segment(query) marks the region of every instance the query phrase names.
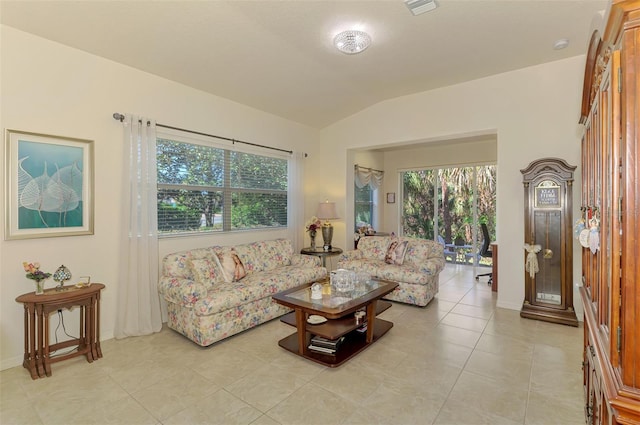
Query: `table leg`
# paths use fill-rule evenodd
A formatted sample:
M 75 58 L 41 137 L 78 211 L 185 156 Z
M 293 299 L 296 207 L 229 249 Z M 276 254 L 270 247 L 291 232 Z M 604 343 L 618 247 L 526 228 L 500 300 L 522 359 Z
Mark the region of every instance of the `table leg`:
M 89 363 L 93 362 L 93 360 L 97 360 L 97 355 L 95 352 L 93 341 L 93 333 L 92 331 L 93 321 L 92 317 L 93 313 L 93 296 L 87 305 L 83 306 L 81 314 L 81 321 L 83 324 L 83 344 L 86 351 L 86 358 Z
M 44 360 L 44 330 L 43 332 L 44 324 L 44 313 L 42 304 L 35 306 L 35 317 L 37 336 L 37 345 L 36 365 L 38 372 L 39 377 L 45 377 Z
M 298 339 L 298 351 L 300 355 L 304 354 L 306 350 L 306 321 L 305 314 L 300 308 L 296 308 L 295 311 L 296 323 Z
M 86 308 L 85 313 L 86 318 L 85 319 L 86 327 L 85 342 L 87 345 L 88 352 L 87 353 L 87 358 L 89 362 L 91 362 L 98 359 L 95 342 L 94 330 L 95 328 L 95 297 L 92 297 L 89 304 Z
M 36 343 L 36 321 L 35 304 L 25 304 L 24 305 L 24 316 L 25 324 L 24 329 L 25 351 L 23 363 L 23 366 L 29 370 L 32 379 L 39 379 L 36 363 L 37 354 Z
M 43 328 L 44 338 L 43 361 L 44 368 L 46 376 L 52 376 L 50 360 L 49 333 L 49 314 L 43 308 L 42 315 L 42 320 L 44 325 Z
M 94 332 L 96 352 L 99 359 L 103 357 L 101 350 L 100 341 L 100 300 L 101 294 L 98 290 L 95 297 L 95 323 Z
M 366 311 L 367 319 L 366 344 L 373 342 L 374 326 L 376 313 L 376 309 L 377 299 L 367 305 L 367 313 Z
M 95 354 L 94 346 L 92 336 L 92 330 L 93 322 L 92 318 L 94 297 L 92 296 L 88 304 L 84 307 L 83 314 L 81 319 L 84 324 L 84 346 L 86 350 L 86 357 L 88 362 L 91 362 L 98 357 Z

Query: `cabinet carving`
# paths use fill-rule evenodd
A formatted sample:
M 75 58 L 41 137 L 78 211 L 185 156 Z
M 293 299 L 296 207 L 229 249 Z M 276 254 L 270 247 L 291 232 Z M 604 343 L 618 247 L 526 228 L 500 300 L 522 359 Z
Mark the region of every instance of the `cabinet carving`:
M 638 130 L 640 109 L 638 109 L 640 77 L 640 1 L 614 0 L 611 5 L 604 34 L 594 33 L 587 54 L 580 123 L 585 125 L 582 143 L 582 210 L 599 243 L 596 249 L 582 248 L 582 285 L 580 294 L 584 307 L 584 353 L 583 366 L 586 422 L 590 424 L 640 424 L 640 204 Z

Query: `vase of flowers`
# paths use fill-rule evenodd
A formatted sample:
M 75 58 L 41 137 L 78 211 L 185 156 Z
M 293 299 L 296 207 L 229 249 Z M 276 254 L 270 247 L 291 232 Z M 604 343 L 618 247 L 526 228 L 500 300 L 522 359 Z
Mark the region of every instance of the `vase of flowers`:
M 313 216 L 306 225 L 306 229 L 309 233 L 310 238 L 311 242 L 311 248 L 314 249 L 316 248 L 315 237 L 316 239 L 317 231 L 320 227 L 321 229 L 321 222 L 317 217 Z
M 31 263 L 23 262 L 23 267 L 26 273 L 27 278 L 35 281 L 36 285 L 36 289 L 35 294 L 38 295 L 44 294 L 44 282 L 47 278 L 51 277 L 51 273 L 44 272 L 40 270 L 40 264 L 37 262 Z

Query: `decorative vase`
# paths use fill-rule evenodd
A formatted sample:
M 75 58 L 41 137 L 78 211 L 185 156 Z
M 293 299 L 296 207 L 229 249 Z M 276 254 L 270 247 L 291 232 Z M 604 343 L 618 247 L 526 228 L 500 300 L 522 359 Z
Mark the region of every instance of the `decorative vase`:
M 35 294 L 37 295 L 41 295 L 44 294 L 44 280 L 35 280 L 36 286 Z
M 309 233 L 311 242 L 311 246 L 310 244 L 311 249 L 315 249 L 316 247 L 316 240 L 315 242 L 316 235 L 316 231 L 310 231 Z

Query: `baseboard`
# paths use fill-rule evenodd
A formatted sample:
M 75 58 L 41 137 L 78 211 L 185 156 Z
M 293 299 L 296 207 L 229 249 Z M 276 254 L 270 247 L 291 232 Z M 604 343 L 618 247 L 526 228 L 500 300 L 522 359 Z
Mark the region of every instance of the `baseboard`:
M 499 299 L 496 305 L 497 307 L 506 309 L 519 311 L 522 307 L 522 303 L 515 303 L 501 302 Z
M 2 360 L 0 363 L 0 371 L 12 368 L 17 366 L 21 366 L 23 361 L 24 355 L 20 355 L 18 356 Z

